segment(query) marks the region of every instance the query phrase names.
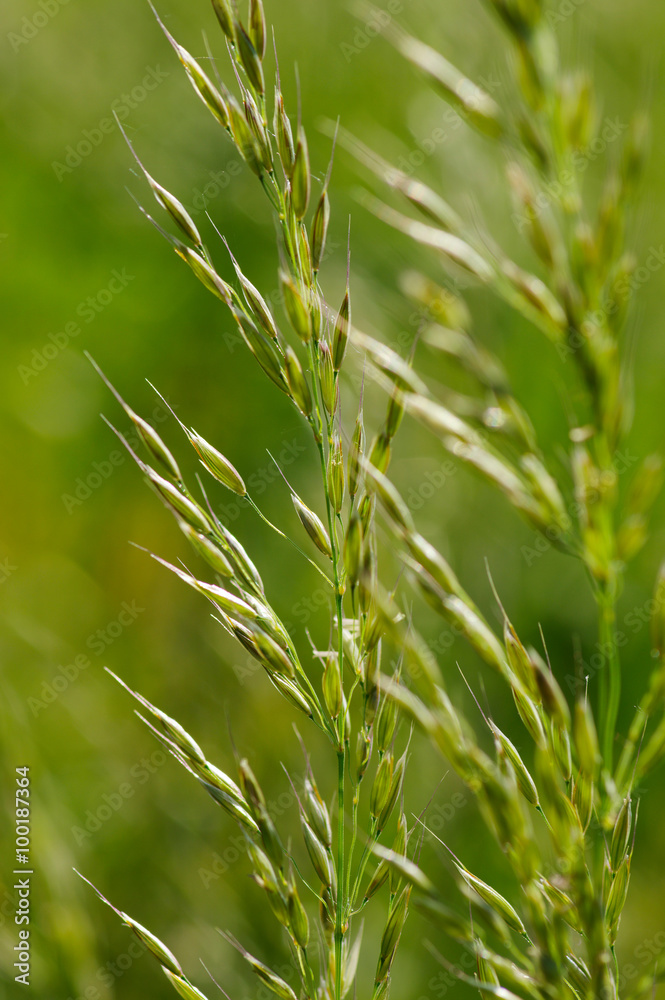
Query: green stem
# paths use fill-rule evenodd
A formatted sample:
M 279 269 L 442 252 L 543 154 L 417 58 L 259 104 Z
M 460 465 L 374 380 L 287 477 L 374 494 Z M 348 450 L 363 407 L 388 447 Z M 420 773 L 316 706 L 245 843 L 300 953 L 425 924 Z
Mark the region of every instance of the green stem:
M 336 1000 L 340 1000 L 342 993 L 342 959 L 343 925 L 344 871 L 344 803 L 345 781 L 345 752 L 342 748 L 338 753 L 338 804 L 337 875 L 337 889 L 335 931 L 335 966 L 336 970 L 335 985 L 335 994 Z
M 601 678 L 600 711 L 602 730 L 602 749 L 605 766 L 611 774 L 613 767 L 613 755 L 614 741 L 621 694 L 621 670 L 618 649 L 616 641 L 616 616 L 615 599 L 616 589 L 614 583 L 610 582 L 600 589 L 598 597 L 600 618 L 599 627 L 602 654 L 605 658 L 605 664 Z

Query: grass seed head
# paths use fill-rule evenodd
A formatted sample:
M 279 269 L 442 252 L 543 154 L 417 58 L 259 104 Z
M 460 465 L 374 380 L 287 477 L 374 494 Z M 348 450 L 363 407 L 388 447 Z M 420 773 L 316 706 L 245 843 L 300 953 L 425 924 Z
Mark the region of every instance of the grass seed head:
M 175 486 L 163 478 L 151 468 L 145 467 L 146 475 L 154 487 L 172 509 L 193 528 L 206 535 L 210 533 L 211 529 L 210 521 L 204 511 L 192 500 L 186 496 Z
M 150 424 L 129 409 L 127 411 L 148 451 L 167 473 L 177 482 L 182 482 L 182 476 L 176 460 L 159 435 Z
M 155 181 L 149 174 L 145 174 L 157 201 L 167 212 L 186 237 L 196 246 L 201 246 L 202 240 L 199 232 L 193 220 L 181 202 L 166 189 Z
M 312 718 L 314 714 L 312 707 L 308 699 L 301 689 L 294 682 L 280 674 L 273 674 L 271 678 L 272 683 L 291 704 L 310 718 Z
M 219 451 L 196 432 L 192 430 L 188 436 L 192 444 L 198 453 L 202 463 L 212 476 L 233 492 L 242 497 L 246 495 L 246 488 L 242 478 L 233 465 Z
M 180 519 L 179 525 L 183 533 L 190 543 L 192 547 L 211 567 L 215 572 L 224 577 L 231 579 L 235 576 L 234 569 L 224 552 L 206 536 L 192 527 L 188 522 Z
M 309 203 L 311 190 L 311 174 L 307 141 L 303 128 L 299 126 L 292 178 L 292 200 L 293 210 L 297 219 L 302 220 L 306 214 Z
M 302 819 L 301 826 L 306 847 L 315 872 L 317 876 L 324 886 L 331 888 L 334 883 L 334 876 L 332 864 L 330 856 L 325 846 L 305 819 Z
M 139 923 L 125 913 L 119 913 L 122 919 L 132 930 L 138 938 L 157 959 L 165 969 L 168 969 L 177 976 L 184 976 L 183 971 L 177 959 L 169 949 L 153 934 Z
M 308 417 L 312 414 L 313 405 L 310 387 L 300 362 L 292 347 L 286 346 L 284 358 L 287 382 L 293 399 L 304 416 Z
M 230 0 L 212 0 L 212 5 L 222 30 L 229 40 L 233 42 L 235 38 L 233 13 L 231 7 Z
M 319 200 L 312 224 L 311 235 L 311 244 L 312 266 L 314 273 L 318 273 L 325 251 L 326 242 L 330 216 L 330 202 L 327 189 L 324 189 Z
M 343 694 L 338 662 L 337 657 L 333 655 L 327 658 L 323 673 L 322 688 L 326 707 L 332 719 L 336 720 L 341 712 L 343 705 Z
M 320 551 L 329 558 L 332 559 L 332 550 L 330 540 L 328 533 L 319 517 L 304 504 L 296 494 L 292 494 L 292 501 L 298 516 L 305 530 L 313 542 Z
M 163 967 L 163 971 L 169 981 L 179 995 L 185 1000 L 207 1000 L 204 994 L 200 991 L 181 975 L 174 974 L 169 968 Z
M 309 922 L 308 917 L 296 888 L 293 885 L 289 887 L 289 892 L 287 902 L 290 929 L 296 942 L 301 949 L 306 949 L 309 941 Z
M 632 830 L 632 805 L 630 796 L 626 796 L 613 827 L 610 849 L 610 865 L 613 872 L 617 872 L 627 853 Z
M 601 759 L 596 728 L 591 710 L 586 700 L 578 700 L 575 707 L 574 722 L 574 739 L 582 771 L 594 780 L 600 767 Z
M 303 344 L 308 344 L 312 336 L 312 329 L 310 313 L 306 306 L 302 296 L 290 275 L 284 271 L 280 271 L 280 283 L 286 312 L 292 327 Z
M 335 323 L 333 339 L 333 364 L 335 371 L 339 371 L 342 366 L 348 341 L 350 326 L 350 294 L 348 289 L 347 289 Z
M 335 411 L 337 398 L 337 385 L 334 368 L 332 354 L 329 346 L 325 340 L 320 340 L 318 346 L 320 365 L 320 381 L 322 398 L 328 414 L 332 416 Z
M 263 60 L 265 56 L 267 39 L 266 19 L 262 0 L 250 0 L 249 17 L 249 35 L 259 58 Z
M 261 59 L 248 33 L 242 25 L 236 21 L 235 26 L 235 32 L 238 51 L 242 65 L 252 86 L 259 95 L 263 96 L 265 89 L 265 82 Z
M 282 94 L 276 90 L 274 121 L 274 130 L 277 137 L 278 150 L 286 178 L 292 178 L 295 161 L 295 149 L 290 121 L 286 113 Z

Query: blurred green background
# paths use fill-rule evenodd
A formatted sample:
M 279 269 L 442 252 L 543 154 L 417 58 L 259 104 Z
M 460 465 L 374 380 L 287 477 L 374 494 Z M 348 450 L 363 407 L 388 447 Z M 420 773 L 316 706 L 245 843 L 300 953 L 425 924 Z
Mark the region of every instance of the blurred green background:
M 277 284 L 273 231 L 258 184 L 195 97 L 146 3 L 118 0 L 3 0 L 0 21 L 2 144 L 0 160 L 0 285 L 3 344 L 0 397 L 3 486 L 0 495 L 0 736 L 4 814 L 10 819 L 15 766 L 30 766 L 33 796 L 32 996 L 45 1000 L 165 998 L 174 995 L 153 961 L 132 947 L 133 937 L 73 874 L 73 865 L 173 947 L 195 982 L 208 989 L 201 958 L 235 1000 L 263 996 L 251 974 L 214 929 L 229 930 L 277 967 L 286 963 L 278 928 L 235 845 L 236 830 L 175 764 L 167 762 L 134 714 L 131 699 L 102 672 L 105 664 L 183 723 L 222 768 L 233 769 L 229 730 L 275 800 L 286 832 L 296 830 L 297 814 L 281 764 L 297 775 L 304 771 L 289 710 L 209 617 L 205 603 L 134 547 L 131 540 L 173 559 L 187 556 L 185 541 L 119 449 L 100 412 L 126 431 L 127 421 L 82 354 L 87 349 L 140 414 L 153 417 L 191 474 L 196 466 L 145 380 L 150 378 L 184 420 L 218 445 L 255 486 L 254 496 L 273 520 L 297 533 L 290 502 L 265 449 L 278 457 L 298 492 L 319 506 L 317 468 L 307 433 L 234 339 L 230 319 L 142 218 L 127 190 L 149 205 L 148 193 L 117 130 L 106 124 L 116 108 L 147 168 L 191 209 L 208 234 L 207 207 L 251 279 L 268 295 Z M 593 611 L 580 568 L 553 551 L 531 561 L 520 550 L 535 538 L 494 494 L 464 472 L 441 476 L 444 455 L 407 420 L 397 440 L 394 477 L 415 503 L 419 525 L 447 554 L 486 612 L 494 615 L 484 565 L 485 556 L 520 635 L 535 643 L 541 621 L 561 678 L 571 671 L 575 635 L 588 657 L 595 641 Z M 315 173 L 324 176 L 331 144 L 316 123 L 335 118 L 396 160 L 417 149 L 441 122 L 445 108 L 379 38 L 360 45 L 356 22 L 342 0 L 269 0 L 289 108 L 295 108 L 297 63 Z M 637 105 L 653 113 L 653 149 L 630 239 L 640 263 L 664 238 L 665 105 L 660 64 L 665 8 L 654 0 L 577 0 L 552 5 L 566 61 L 586 64 L 597 77 L 603 116 L 625 122 Z M 358 170 L 340 153 L 334 170 L 332 252 L 323 283 L 333 302 L 342 296 L 348 212 L 352 212 L 354 316 L 359 325 L 406 350 L 415 332 L 412 310 L 396 291 L 398 275 L 414 262 L 439 279 L 438 264 L 387 233 L 354 199 Z M 497 151 L 464 128 L 449 131 L 419 172 L 464 211 L 481 210 L 491 230 L 520 261 L 535 265 L 510 223 L 510 203 Z M 483 295 L 471 298 L 481 336 L 504 360 L 545 444 L 560 439 L 566 428 L 559 388 L 567 370 L 540 337 Z M 220 489 L 211 491 L 216 509 L 254 554 L 277 609 L 303 642 L 306 626 L 320 643 L 327 641 L 327 615 L 316 579 L 298 556 Z M 620 944 L 623 958 L 640 972 L 665 944 L 663 790 L 657 773 L 641 806 L 637 856 Z M 474 0 L 417 0 L 397 17 L 479 80 L 507 80 L 505 46 L 494 24 Z M 662 334 L 663 277 L 658 272 L 640 291 L 629 330 L 637 404 L 630 454 L 663 448 L 665 341 Z M 453 845 L 463 845 L 465 862 L 507 885 L 501 859 L 488 850 L 473 807 L 439 760 L 416 740 L 409 789 L 412 809 L 419 811 L 434 791 L 433 825 Z M 416 915 L 409 922 L 396 973 L 396 995 L 435 998 L 467 990 L 451 983 L 423 947 L 426 927 Z M 205 0 L 165 0 L 158 6 L 171 32 L 196 55 L 204 55 L 203 29 L 226 67 L 219 31 Z M 0 828 L 0 995 L 25 995 L 13 980 L 12 821 Z M 665 546 L 665 504 L 658 504 L 651 541 L 629 572 L 619 619 L 647 602 Z M 624 723 L 648 672 L 648 629 L 640 629 L 625 652 Z M 441 636 L 442 660 L 454 692 L 473 717 L 455 662 L 476 682 L 480 667 L 460 644 Z M 334 761 L 315 740 L 313 757 L 323 791 L 331 797 Z M 369 395 L 368 426 L 381 420 L 385 402 Z M 429 844 L 429 866 L 446 885 L 443 860 Z M 425 614 L 422 627 L 435 642 L 442 625 Z M 347 425 L 355 418 L 352 384 L 344 401 Z M 370 916 L 365 934 L 373 941 L 381 930 Z M 495 716 L 513 720 L 509 705 L 497 705 Z

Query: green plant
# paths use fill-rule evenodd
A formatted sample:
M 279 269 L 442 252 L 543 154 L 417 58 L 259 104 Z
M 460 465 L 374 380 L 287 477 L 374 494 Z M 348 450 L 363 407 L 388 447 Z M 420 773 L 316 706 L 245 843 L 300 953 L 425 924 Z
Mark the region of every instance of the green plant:
M 331 647 L 306 658 L 276 614 L 251 556 L 184 483 L 178 464 L 161 437 L 118 396 L 157 468 L 132 455 L 218 583 L 159 560 L 213 603 L 221 625 L 262 665 L 280 695 L 328 738 L 338 777 L 334 809 L 322 800 L 310 765 L 298 800 L 305 851 L 284 845 L 248 760 L 238 761 L 238 784 L 214 764 L 178 723 L 133 690 L 157 738 L 241 826 L 255 880 L 285 931 L 304 997 L 342 998 L 354 984 L 361 945 L 358 917 L 383 884 L 389 883 L 389 905 L 372 987 L 373 1000 L 387 996 L 400 935 L 412 904 L 475 957 L 478 974 L 459 978 L 496 997 L 618 997 L 615 943 L 630 879 L 639 783 L 665 752 L 665 627 L 659 590 L 652 622 L 655 662 L 648 690 L 624 739 L 617 731 L 621 673 L 614 615 L 625 565 L 646 540 L 648 510 L 660 487 L 661 463 L 654 455 L 644 460 L 623 497 L 615 457 L 631 421 L 630 392 L 620 346 L 635 260 L 624 249 L 625 219 L 636 190 L 646 142 L 642 115 L 632 123 L 597 205 L 581 187 L 586 155 L 599 131 L 591 80 L 560 68 L 555 35 L 538 0 L 492 0 L 511 49 L 516 93 L 500 104 L 429 47 L 362 4 L 361 13 L 383 25 L 385 35 L 467 122 L 507 157 L 518 227 L 528 235 L 542 278 L 524 270 L 467 222 L 438 193 L 389 164 L 344 130 L 333 131 L 367 169 L 425 220 L 405 214 L 374 194 L 366 202 L 385 222 L 443 258 L 447 266 L 485 286 L 555 345 L 564 367 L 571 432 L 554 455 L 544 455 L 529 415 L 514 396 L 504 366 L 473 334 L 471 313 L 459 295 L 412 270 L 404 279 L 404 292 L 423 312 L 418 342 L 409 360 L 352 326 L 349 287 L 339 307 L 329 307 L 318 279 L 328 233 L 330 168 L 314 202 L 306 132 L 299 119 L 294 136 L 277 77 L 272 115 L 268 115 L 264 61 L 267 31 L 261 0 L 251 0 L 247 30 L 226 0 L 212 1 L 229 49 L 240 99 L 203 69 L 164 29 L 195 90 L 256 175 L 278 221 L 285 336 L 269 304 L 232 257 L 236 283 L 223 280 L 195 224 L 179 201 L 142 169 L 157 201 L 181 233 L 175 238 L 144 212 L 204 285 L 230 310 L 242 338 L 271 382 L 290 399 L 311 429 L 320 460 L 323 519 L 291 489 L 294 510 L 312 546 L 309 558 L 330 589 Z M 580 678 L 571 707 L 556 678 L 559 666 L 523 644 L 496 595 L 504 626 L 498 635 L 443 557 L 418 531 L 411 510 L 387 476 L 393 441 L 405 413 L 424 424 L 452 455 L 485 478 L 548 542 L 584 563 L 597 604 L 602 664 L 597 678 Z M 468 787 L 522 891 L 510 902 L 451 855 L 463 906 L 450 906 L 416 861 L 427 818 L 409 819 L 403 805 L 409 721 L 425 733 Z M 379 581 L 377 511 L 410 583 L 504 681 L 532 748 L 525 756 L 485 713 L 486 733 L 477 733 L 450 697 L 439 663 L 402 604 L 402 581 L 389 590 Z M 340 381 L 349 342 L 364 354 L 373 378 L 388 394 L 386 420 L 368 445 L 361 403 L 346 447 L 339 408 Z M 254 506 L 240 472 L 194 430 L 181 425 L 210 475 Z M 155 955 L 175 989 L 186 999 L 202 997 L 170 950 L 131 917 L 116 911 Z M 464 376 L 466 391 L 446 394 L 417 372 L 420 347 L 446 359 Z M 295 998 L 293 988 L 229 936 L 261 980 L 278 996 Z M 661 963 L 630 994 L 640 997 L 664 971 Z M 318 901 L 315 935 L 310 895 Z M 315 877 L 301 872 L 307 854 Z

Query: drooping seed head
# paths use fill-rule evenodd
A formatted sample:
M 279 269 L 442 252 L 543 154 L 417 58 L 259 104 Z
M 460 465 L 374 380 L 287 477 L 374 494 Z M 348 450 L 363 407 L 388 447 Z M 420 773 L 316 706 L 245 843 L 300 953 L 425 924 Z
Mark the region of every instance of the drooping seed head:
M 309 204 L 311 188 L 311 175 L 307 139 L 303 128 L 299 125 L 292 178 L 292 200 L 293 210 L 297 219 L 302 220 L 306 213 Z
M 150 952 L 154 955 L 164 968 L 170 970 L 175 976 L 184 976 L 183 970 L 177 959 L 169 949 L 153 934 L 139 923 L 125 913 L 120 912 L 120 916 L 125 924 L 131 928 L 134 933 Z
M 303 344 L 308 344 L 312 335 L 311 318 L 302 296 L 290 275 L 280 270 L 280 283 L 286 312 L 293 329 Z
M 296 494 L 292 494 L 292 501 L 299 518 L 305 530 L 318 549 L 329 558 L 332 559 L 332 550 L 329 535 L 319 517 L 304 504 Z
M 146 177 L 158 203 L 164 208 L 187 238 L 196 246 L 201 246 L 202 240 L 199 232 L 193 220 L 181 202 L 165 188 L 154 180 L 147 172 Z
M 247 491 L 242 478 L 233 465 L 213 446 L 192 429 L 188 436 L 190 441 L 198 453 L 202 463 L 212 476 L 225 486 L 241 497 L 245 496 Z
M 250 0 L 249 15 L 249 35 L 259 58 L 263 60 L 265 56 L 267 36 L 266 27 L 266 19 L 262 0 Z
M 181 997 L 185 1000 L 207 1000 L 204 994 L 183 977 L 185 975 L 177 975 L 168 968 L 163 966 L 163 971 L 170 983 Z
M 326 707 L 332 719 L 336 720 L 341 712 L 343 705 L 343 693 L 338 661 L 335 655 L 327 657 L 323 675 L 322 686 Z
M 351 318 L 350 305 L 350 295 L 348 287 L 336 319 L 333 338 L 333 364 L 335 371 L 339 371 L 342 366 L 348 342 Z
M 212 5 L 223 32 L 232 43 L 235 39 L 233 14 L 229 0 L 212 0 Z
M 327 189 L 324 189 L 322 193 L 313 219 L 311 233 L 311 243 L 312 267 L 315 274 L 319 271 L 320 265 L 324 256 L 328 229 L 330 216 L 330 203 Z
M 265 85 L 263 69 L 261 59 L 248 33 L 242 25 L 236 21 L 235 26 L 236 41 L 241 62 L 249 80 L 257 93 L 262 96 L 265 91 Z
M 288 345 L 285 350 L 284 358 L 287 382 L 293 399 L 304 416 L 308 417 L 312 414 L 313 404 L 309 384 L 299 360 L 293 349 Z

